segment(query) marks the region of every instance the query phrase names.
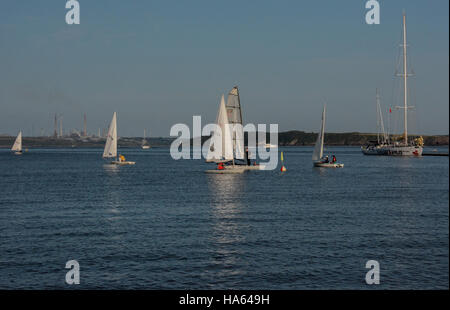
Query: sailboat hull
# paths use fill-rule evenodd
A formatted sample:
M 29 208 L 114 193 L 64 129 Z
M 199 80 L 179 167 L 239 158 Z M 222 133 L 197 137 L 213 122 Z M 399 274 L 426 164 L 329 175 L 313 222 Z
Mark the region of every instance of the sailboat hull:
M 133 165 L 136 163 L 132 161 L 113 161 L 111 162 L 110 163 L 110 164 L 117 165 Z
M 389 146 L 387 147 L 386 148 L 386 154 L 384 155 L 395 156 L 421 156 L 423 151 L 423 148 L 419 146 Z
M 344 164 L 338 163 L 328 163 L 318 162 L 314 162 L 314 167 L 329 168 L 343 168 L 344 166 Z
M 363 154 L 368 155 L 374 155 L 395 156 L 422 156 L 423 150 L 424 149 L 420 146 L 403 146 L 389 145 L 385 145 L 387 146 L 375 147 L 363 147 L 362 150 Z
M 381 146 L 363 146 L 362 145 L 361 150 L 364 155 L 387 155 L 385 154 L 386 152 L 385 147 Z
M 219 170 L 219 169 L 210 170 L 206 170 L 205 173 L 225 174 L 235 174 L 242 173 L 249 170 L 263 170 L 264 166 L 258 165 L 251 166 L 241 165 L 233 165 L 235 166 L 229 165 L 231 166 L 225 166 L 224 169 Z
M 150 146 L 146 145 L 145 145 L 140 148 L 144 149 L 150 149 Z
M 235 169 L 229 169 L 217 170 L 219 169 L 211 170 L 206 170 L 205 173 L 216 174 L 240 174 L 244 172 L 246 170 L 241 168 L 237 168 Z

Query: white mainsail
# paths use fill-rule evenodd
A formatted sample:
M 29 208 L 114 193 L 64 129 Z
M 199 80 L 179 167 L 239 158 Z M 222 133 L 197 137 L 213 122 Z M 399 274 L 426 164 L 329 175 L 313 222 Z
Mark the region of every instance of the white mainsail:
M 117 157 L 117 121 L 116 112 L 114 112 L 109 128 L 106 142 L 103 155 L 104 158 L 111 157 Z
M 144 128 L 144 134 L 142 142 L 142 146 L 146 145 L 147 144 L 146 137 L 146 131 Z
M 220 128 L 221 132 L 214 131 L 210 141 L 208 152 L 206 159 L 208 161 L 214 161 L 233 160 L 233 143 L 226 109 L 225 104 L 224 96 L 222 96 L 217 116 L 216 123 Z M 221 152 L 219 153 L 214 149 L 219 145 L 221 145 Z
M 238 159 L 245 159 L 244 146 L 244 134 L 243 127 L 242 112 L 240 102 L 238 87 L 236 85 L 228 94 L 227 102 L 226 106 L 229 123 L 233 125 L 232 132 L 233 149 L 235 158 Z
M 22 132 L 20 131 L 11 149 L 13 151 L 17 152 L 21 152 L 22 150 Z
M 325 120 L 325 116 L 326 106 L 324 106 L 322 115 L 322 119 L 321 128 L 319 133 L 317 139 L 312 157 L 313 162 L 314 161 L 317 161 L 321 159 L 323 156 L 323 146 L 324 140 Z

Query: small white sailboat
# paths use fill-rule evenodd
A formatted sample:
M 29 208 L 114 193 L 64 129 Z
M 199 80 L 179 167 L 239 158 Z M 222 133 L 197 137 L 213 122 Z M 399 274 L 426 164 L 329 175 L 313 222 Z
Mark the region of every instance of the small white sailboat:
M 150 146 L 146 140 L 146 131 L 144 128 L 144 134 L 141 146 L 142 149 L 150 149 L 151 146 Z
M 333 155 L 333 159 L 330 163 L 328 156 L 324 157 L 323 154 L 324 137 L 325 131 L 325 124 L 326 106 L 324 106 L 322 114 L 322 117 L 321 128 L 317 138 L 312 157 L 314 167 L 335 168 L 340 168 L 344 167 L 344 164 L 338 163 L 335 161 L 335 157 Z
M 16 155 L 21 155 L 23 153 L 22 148 L 22 133 L 21 130 L 16 138 L 14 143 L 11 149 Z
M 108 130 L 107 139 L 105 145 L 103 156 L 103 158 L 115 158 L 115 160 L 111 161 L 110 164 L 121 165 L 133 165 L 136 163 L 131 161 L 126 161 L 125 157 L 122 155 L 117 156 L 117 116 L 115 111 Z

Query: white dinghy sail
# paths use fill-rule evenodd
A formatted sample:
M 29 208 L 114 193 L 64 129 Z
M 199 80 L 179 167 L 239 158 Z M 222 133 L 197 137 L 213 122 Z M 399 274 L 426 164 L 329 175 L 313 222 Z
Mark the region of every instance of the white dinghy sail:
M 14 143 L 11 149 L 11 151 L 18 153 L 21 153 L 22 151 L 22 133 L 21 130 L 16 138 Z
M 313 162 L 314 161 L 319 161 L 323 156 L 324 133 L 325 127 L 325 116 L 326 106 L 324 106 L 322 114 L 321 127 L 320 131 L 317 138 L 312 157 Z
M 107 136 L 106 144 L 105 145 L 103 154 L 103 158 L 116 158 L 117 156 L 117 119 L 116 112 L 114 112 L 113 117 L 110 124 Z

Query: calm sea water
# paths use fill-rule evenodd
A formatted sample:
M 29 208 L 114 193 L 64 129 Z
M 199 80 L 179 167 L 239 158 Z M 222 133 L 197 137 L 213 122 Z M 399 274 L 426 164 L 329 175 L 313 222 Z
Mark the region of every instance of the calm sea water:
M 76 259 L 81 267 L 81 289 L 374 289 L 365 284 L 366 261 L 373 259 L 380 263 L 380 289 L 449 289 L 449 157 L 400 158 L 363 156 L 358 148 L 348 147 L 329 148 L 346 167 L 336 170 L 311 168 L 311 147 L 292 147 L 283 149 L 287 171 L 248 172 L 241 175 L 208 175 L 203 171 L 212 167 L 201 160 L 171 160 L 168 148 L 146 150 L 126 149 L 122 153 L 129 159 L 137 162 L 135 166 L 113 167 L 103 164 L 101 149 L 33 149 L 22 156 L 14 156 L 7 150 L 0 150 L 0 285 L 1 289 L 26 289 L 69 288 L 65 283 L 66 261 Z

